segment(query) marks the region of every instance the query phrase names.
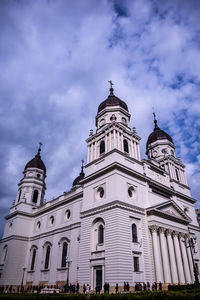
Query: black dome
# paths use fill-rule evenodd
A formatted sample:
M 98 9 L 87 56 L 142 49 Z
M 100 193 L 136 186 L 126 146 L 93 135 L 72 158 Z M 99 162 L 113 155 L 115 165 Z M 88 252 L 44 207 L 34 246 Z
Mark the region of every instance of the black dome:
M 119 106 L 126 110 L 127 112 L 128 110 L 128 108 L 126 103 L 114 95 L 113 92 L 114 91 L 113 88 L 110 88 L 110 94 L 106 100 L 105 100 L 99 105 L 98 109 L 98 113 L 104 109 L 105 108 L 109 106 Z
M 146 144 L 146 148 L 148 148 L 148 145 L 158 140 L 161 140 L 166 139 L 172 143 L 173 143 L 173 141 L 170 135 L 168 134 L 164 131 L 159 128 L 157 124 L 157 120 L 156 119 L 154 120 L 155 126 L 154 130 L 149 136 Z
M 84 172 L 83 171 L 83 165 L 81 168 L 81 172 L 79 176 L 74 180 L 72 185 L 73 187 L 77 185 L 79 185 L 79 183 L 85 176 Z
M 33 159 L 29 161 L 26 165 L 24 170 L 26 170 L 28 168 L 36 168 L 40 169 L 44 171 L 44 173 L 46 173 L 46 169 L 45 165 L 42 160 L 40 154 L 41 149 L 39 147 L 38 152 Z

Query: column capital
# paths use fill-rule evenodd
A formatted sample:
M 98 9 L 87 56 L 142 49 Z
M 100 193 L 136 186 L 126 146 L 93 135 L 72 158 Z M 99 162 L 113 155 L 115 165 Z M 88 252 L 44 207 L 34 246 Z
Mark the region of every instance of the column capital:
M 159 227 L 158 231 L 160 232 L 158 233 L 162 233 L 165 234 L 166 230 L 167 229 L 163 227 Z
M 157 232 L 159 227 L 156 225 L 153 225 L 149 226 L 150 231 L 153 233 L 153 232 Z
M 172 235 L 173 230 L 169 229 L 166 230 L 166 235 Z
M 174 231 L 173 230 L 172 235 L 174 238 L 175 236 L 178 237 L 179 233 L 178 231 Z

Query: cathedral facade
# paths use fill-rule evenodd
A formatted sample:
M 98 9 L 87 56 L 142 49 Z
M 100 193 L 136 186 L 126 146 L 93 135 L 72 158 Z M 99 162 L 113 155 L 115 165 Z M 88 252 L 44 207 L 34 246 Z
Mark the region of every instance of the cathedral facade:
M 146 146 L 147 159 L 140 159 L 140 139 L 135 130 L 129 127 L 130 115 L 126 103 L 115 96 L 111 85 L 109 97 L 99 105 L 96 120 L 96 133 L 91 130 L 87 141 L 87 163 L 85 167 L 82 166 L 80 174 L 74 181 L 70 191 L 64 193 L 52 201 L 45 203 L 44 198 L 46 188 L 45 184 L 46 168 L 41 158 L 40 149 L 34 158 L 27 163 L 23 172 L 23 177 L 19 183 L 17 196 L 6 219 L 5 229 L 0 245 L 0 286 L 17 286 L 62 285 L 79 282 L 80 287 L 88 283 L 93 291 L 98 286 L 102 289 L 105 282 L 109 283 L 112 291 L 117 282 L 121 290 L 125 280 L 133 288 L 137 282 L 161 282 L 165 284 L 185 284 L 194 282 L 194 267 L 198 274 L 200 238 L 199 228 L 194 207 L 195 200 L 191 197 L 185 174 L 183 162 L 175 156 L 175 146 L 172 139 L 167 133 L 160 129 L 154 115 L 154 128 L 147 141 Z

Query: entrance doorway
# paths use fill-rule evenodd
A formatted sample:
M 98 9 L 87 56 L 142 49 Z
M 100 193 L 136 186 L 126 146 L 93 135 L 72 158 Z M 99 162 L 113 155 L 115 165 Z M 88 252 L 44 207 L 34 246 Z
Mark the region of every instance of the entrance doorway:
M 100 266 L 95 268 L 96 270 L 96 288 L 98 286 L 101 291 L 102 287 L 102 267 Z

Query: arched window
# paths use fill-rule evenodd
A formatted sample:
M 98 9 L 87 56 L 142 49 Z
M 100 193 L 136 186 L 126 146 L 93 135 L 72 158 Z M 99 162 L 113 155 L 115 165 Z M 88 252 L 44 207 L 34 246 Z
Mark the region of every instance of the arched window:
M 104 153 L 105 151 L 105 142 L 103 141 L 101 141 L 100 146 L 100 154 Z
M 44 269 L 48 269 L 49 267 L 50 252 L 51 249 L 49 244 L 46 248 L 46 252 L 45 261 Z
M 132 224 L 132 242 L 137 242 L 138 240 L 137 232 L 137 228 L 136 224 Z
M 124 152 L 129 153 L 128 143 L 127 140 L 123 140 Z
M 32 252 L 32 255 L 31 266 L 30 270 L 33 271 L 34 269 L 35 264 L 36 252 L 36 248 L 34 248 Z
M 21 195 L 22 190 L 20 188 L 18 199 L 18 203 L 20 201 Z
M 104 242 L 104 228 L 102 224 L 100 224 L 98 228 L 98 244 L 103 244 Z
M 38 190 L 34 190 L 32 202 L 35 203 L 37 203 L 38 197 Z
M 2 262 L 2 264 L 4 264 L 6 260 L 8 250 L 8 246 L 6 244 L 3 249 Z
M 66 267 L 66 261 L 67 255 L 68 245 L 66 241 L 65 241 L 62 246 L 62 254 L 61 263 L 61 267 Z

